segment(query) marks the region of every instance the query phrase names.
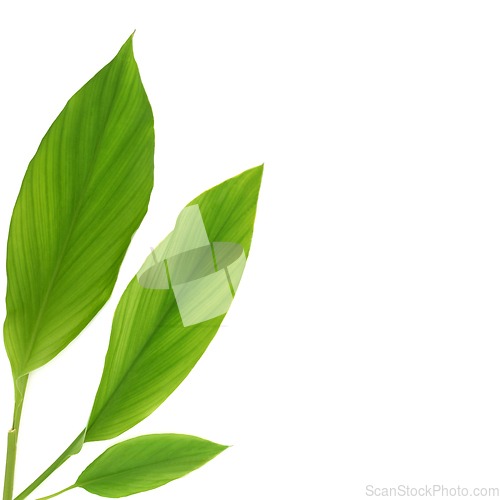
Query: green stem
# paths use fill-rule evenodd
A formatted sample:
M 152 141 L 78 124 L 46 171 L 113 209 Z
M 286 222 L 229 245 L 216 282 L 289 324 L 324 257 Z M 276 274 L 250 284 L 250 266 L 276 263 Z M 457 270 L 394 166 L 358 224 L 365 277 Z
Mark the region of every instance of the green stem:
M 73 485 L 60 491 L 51 495 L 38 499 L 39 500 L 47 500 L 54 497 L 59 495 L 63 493 L 76 487 L 76 485 Z
M 12 500 L 13 496 L 14 483 L 15 467 L 17 451 L 17 444 L 23 404 L 28 378 L 28 374 L 16 380 L 14 384 L 15 398 L 14 412 L 12 428 L 8 431 L 8 439 L 4 487 L 3 500 Z
M 75 440 L 48 469 L 44 472 L 29 486 L 19 495 L 17 496 L 15 500 L 23 500 L 42 483 L 71 456 L 79 453 L 83 445 L 86 432 L 86 429 L 79 435 Z M 62 493 L 64 490 L 56 494 Z M 73 488 L 73 486 L 67 489 Z

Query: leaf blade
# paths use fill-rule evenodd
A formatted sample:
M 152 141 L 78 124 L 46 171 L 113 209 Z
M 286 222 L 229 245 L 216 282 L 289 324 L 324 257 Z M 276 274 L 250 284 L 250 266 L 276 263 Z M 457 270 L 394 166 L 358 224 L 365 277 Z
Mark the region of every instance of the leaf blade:
M 153 164 L 154 142 L 153 115 L 135 63 L 131 36 L 113 60 L 99 72 L 72 97 L 47 132 L 28 168 L 12 215 L 7 252 L 7 316 L 4 326 L 4 339 L 15 379 L 43 365 L 55 356 L 75 338 L 107 301 L 115 284 L 119 268 L 132 237 L 146 213 L 153 184 Z
M 178 434 L 158 434 L 137 437 L 117 444 L 109 448 L 85 469 L 76 482 L 74 486 L 83 488 L 91 493 L 110 498 L 117 498 L 142 492 L 157 488 L 183 476 L 197 469 L 224 451 L 227 447 L 197 437 Z
M 121 298 L 115 313 L 110 341 L 101 381 L 87 427 L 86 442 L 113 438 L 132 427 L 152 413 L 178 386 L 195 365 L 214 337 L 223 320 L 224 314 L 193 325 L 184 326 L 177 302 L 171 288 L 162 290 L 143 288 L 135 277 L 130 283 Z M 207 191 L 188 204 L 187 207 L 198 206 L 210 241 L 214 239 L 236 243 L 242 246 L 247 257 L 250 249 L 263 166 L 249 170 Z

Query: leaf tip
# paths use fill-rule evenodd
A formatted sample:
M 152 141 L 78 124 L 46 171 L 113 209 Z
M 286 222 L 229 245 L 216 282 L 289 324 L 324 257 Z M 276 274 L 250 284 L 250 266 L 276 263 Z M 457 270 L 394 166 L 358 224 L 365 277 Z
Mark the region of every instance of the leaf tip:
M 262 180 L 264 169 L 264 163 L 256 167 L 249 169 L 249 173 L 250 172 L 259 180 L 259 184 Z
M 119 53 L 131 54 L 133 58 L 133 38 L 135 34 L 136 30 L 134 30 L 131 35 L 130 35 L 122 46 Z
M 226 445 L 218 444 L 218 450 L 217 455 L 221 454 L 221 453 L 229 448 L 233 447 L 233 445 Z

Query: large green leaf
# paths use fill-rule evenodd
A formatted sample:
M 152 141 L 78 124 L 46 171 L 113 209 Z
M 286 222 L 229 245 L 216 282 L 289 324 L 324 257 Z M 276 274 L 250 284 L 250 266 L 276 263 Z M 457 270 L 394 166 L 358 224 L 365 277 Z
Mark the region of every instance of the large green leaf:
M 7 316 L 4 327 L 4 338 L 14 377 L 20 377 L 50 361 L 76 337 L 108 300 L 114 286 L 120 266 L 133 235 L 146 213 L 153 182 L 154 129 L 152 111 L 134 59 L 131 36 L 113 60 L 98 73 L 70 99 L 43 139 L 27 170 L 12 216 L 7 248 Z
M 260 166 L 246 171 L 201 194 L 186 207 L 179 217 L 175 229 L 148 258 L 139 275 L 130 282 L 119 303 L 114 317 L 110 341 L 102 377 L 87 427 L 86 442 L 113 438 L 132 427 L 149 415 L 174 391 L 195 365 L 217 332 L 238 285 L 245 259 L 249 253 L 263 168 Z M 175 286 L 175 282 L 210 283 L 207 289 L 183 287 L 181 299 Z M 216 260 L 220 272 L 212 273 L 205 268 L 207 250 L 213 267 Z M 195 228 L 197 221 L 204 226 L 207 236 L 202 236 L 203 228 Z M 228 289 L 225 271 L 229 276 L 233 286 Z M 244 254 L 233 251 L 239 245 L 243 248 Z M 171 273 L 167 277 L 164 259 Z M 221 279 L 227 285 L 220 288 Z
M 227 446 L 220 445 L 197 437 L 177 434 L 158 434 L 137 437 L 117 444 L 108 449 L 86 468 L 73 485 L 57 494 L 80 486 L 91 493 L 110 498 L 117 498 L 131 495 L 157 488 L 183 476 L 199 468 L 225 450 Z

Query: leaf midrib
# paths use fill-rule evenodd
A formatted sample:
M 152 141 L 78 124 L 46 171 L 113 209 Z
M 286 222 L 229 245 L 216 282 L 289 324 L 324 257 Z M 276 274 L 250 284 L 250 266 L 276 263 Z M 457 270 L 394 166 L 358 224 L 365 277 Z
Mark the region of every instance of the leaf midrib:
M 169 313 L 173 306 L 175 299 L 173 299 L 171 304 L 152 331 L 148 338 L 134 358 L 111 392 L 110 393 L 106 401 L 99 410 L 95 416 L 94 421 L 91 425 L 87 427 L 87 434 L 95 424 L 100 416 L 113 398 L 134 366 L 138 361 L 140 359 L 141 355 L 155 335 L 158 330 L 161 326 L 166 317 Z
M 171 459 L 160 460 L 156 462 L 149 464 L 136 467 L 129 468 L 115 473 L 106 475 L 92 480 L 86 481 L 82 483 L 76 482 L 74 486 L 81 487 L 96 482 L 102 481 L 112 477 L 114 477 L 142 469 L 148 468 L 159 465 L 168 463 L 173 461 L 180 460 L 177 458 L 169 458 Z M 198 456 L 205 455 L 205 453 L 200 452 L 195 454 L 184 455 L 181 459 L 189 459 Z M 211 457 L 210 460 L 215 457 Z M 186 474 L 190 472 L 189 470 Z
M 30 346 L 29 346 L 23 367 L 19 372 L 18 378 L 23 375 L 32 353 L 36 338 L 40 328 L 41 322 L 46 311 L 48 302 L 62 265 L 62 262 L 65 256 L 69 242 L 73 233 L 78 218 L 82 209 L 84 199 L 93 173 L 104 135 L 108 126 L 111 113 L 115 105 L 119 84 L 115 88 L 110 104 L 99 139 L 96 145 L 83 190 L 81 195 L 70 227 L 51 281 L 37 319 L 31 338 Z M 106 79 L 110 78 L 109 72 Z M 69 103 L 64 107 L 67 109 Z
M 170 311 L 176 299 L 173 299 L 170 306 L 161 318 L 143 345 L 118 382 L 110 393 L 106 401 L 99 410 L 96 415 L 92 424 L 87 427 L 87 433 L 89 432 L 105 409 L 105 408 L 109 406 L 110 402 L 134 366 L 140 358 L 143 352 L 149 344 Z M 230 214 L 226 219 L 221 227 L 214 236 L 214 239 L 218 237 L 222 228 L 226 225 L 231 216 Z

